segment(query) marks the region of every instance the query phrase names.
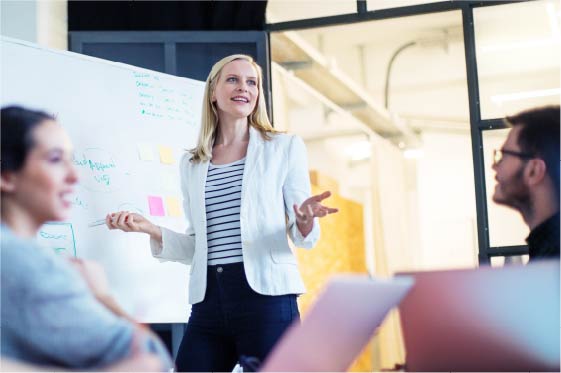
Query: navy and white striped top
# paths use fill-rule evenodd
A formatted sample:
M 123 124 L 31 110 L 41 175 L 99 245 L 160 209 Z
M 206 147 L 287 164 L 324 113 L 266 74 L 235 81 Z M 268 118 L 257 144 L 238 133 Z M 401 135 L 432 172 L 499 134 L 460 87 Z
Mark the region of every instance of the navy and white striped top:
M 242 180 L 245 162 L 245 157 L 232 163 L 220 165 L 214 165 L 210 162 L 205 188 L 205 200 L 207 224 L 208 265 L 236 263 L 243 262 L 240 225 L 240 215 Z

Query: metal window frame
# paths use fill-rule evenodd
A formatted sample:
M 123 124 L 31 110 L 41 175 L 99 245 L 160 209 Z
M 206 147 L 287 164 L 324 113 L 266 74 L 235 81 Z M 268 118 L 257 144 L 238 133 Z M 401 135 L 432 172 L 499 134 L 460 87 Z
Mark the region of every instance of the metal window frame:
M 482 137 L 483 131 L 507 128 L 501 118 L 481 120 L 479 83 L 478 79 L 473 10 L 481 7 L 507 5 L 531 0 L 518 1 L 514 0 L 502 1 L 446 1 L 416 5 L 368 11 L 366 0 L 356 0 L 356 13 L 267 24 L 265 28 L 269 35 L 273 32 L 291 31 L 348 24 L 410 16 L 458 10 L 462 12 L 462 20 L 467 78 L 470 121 L 476 204 L 478 246 L 479 250 L 478 257 L 479 265 L 490 265 L 491 257 L 504 256 L 515 256 L 528 254 L 528 247 L 525 245 L 490 247 L 488 209 L 486 198 L 485 171 Z

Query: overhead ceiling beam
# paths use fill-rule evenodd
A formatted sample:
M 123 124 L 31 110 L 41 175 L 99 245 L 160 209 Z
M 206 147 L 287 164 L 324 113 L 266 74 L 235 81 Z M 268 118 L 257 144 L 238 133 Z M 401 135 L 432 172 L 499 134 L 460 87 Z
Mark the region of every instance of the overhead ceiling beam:
M 280 65 L 284 67 L 286 69 L 291 71 L 295 70 L 308 69 L 313 67 L 313 65 L 312 61 L 308 60 L 309 61 L 289 61 L 281 62 Z
M 338 139 L 342 138 L 363 136 L 365 139 L 369 139 L 369 134 L 363 130 L 357 129 L 342 129 L 336 130 L 323 131 L 320 133 L 308 134 L 310 135 L 302 134 L 303 140 L 307 142 L 312 142 L 323 141 L 337 138 Z
M 382 105 L 375 101 L 363 87 L 355 82 L 334 65 L 334 61 L 327 58 L 295 32 L 273 33 L 270 38 L 273 45 L 271 52 L 272 60 L 281 65 L 302 61 L 310 61 L 310 65 L 306 64 L 306 68 L 292 70 L 295 76 L 340 108 L 345 110 L 373 131 L 397 144 L 413 147 L 419 146 L 420 142 L 418 135 L 408 126 L 406 122 L 388 111 Z

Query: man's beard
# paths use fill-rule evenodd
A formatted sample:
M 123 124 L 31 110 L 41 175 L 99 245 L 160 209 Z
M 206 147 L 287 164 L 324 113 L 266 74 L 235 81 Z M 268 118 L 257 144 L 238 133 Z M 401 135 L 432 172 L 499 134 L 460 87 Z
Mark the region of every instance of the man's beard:
M 497 200 L 494 195 L 493 198 L 494 202 L 511 207 L 520 211 L 521 212 L 528 212 L 531 207 L 530 191 L 523 181 L 524 165 L 522 165 L 516 173 L 508 180 L 504 181 L 499 184 L 499 187 L 502 193 Z

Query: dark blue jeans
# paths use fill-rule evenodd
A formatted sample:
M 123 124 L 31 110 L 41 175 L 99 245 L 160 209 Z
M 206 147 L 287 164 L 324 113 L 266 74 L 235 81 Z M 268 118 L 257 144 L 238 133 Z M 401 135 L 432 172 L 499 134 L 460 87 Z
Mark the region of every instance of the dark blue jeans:
M 245 275 L 243 263 L 208 266 L 206 295 L 203 301 L 192 306 L 192 311 L 178 353 L 176 363 L 178 371 L 204 372 L 231 371 L 241 355 L 255 357 L 263 361 L 288 326 L 295 320 L 299 320 L 299 313 L 295 295 L 268 296 L 259 294 L 250 288 Z

